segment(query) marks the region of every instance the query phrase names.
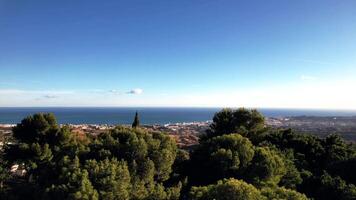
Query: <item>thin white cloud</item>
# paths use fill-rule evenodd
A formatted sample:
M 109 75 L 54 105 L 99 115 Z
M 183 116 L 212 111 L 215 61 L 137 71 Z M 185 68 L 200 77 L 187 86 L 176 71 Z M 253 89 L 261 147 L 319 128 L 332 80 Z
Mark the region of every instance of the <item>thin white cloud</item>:
M 318 79 L 319 78 L 314 76 L 308 75 L 302 75 L 300 78 L 301 80 L 306 81 L 313 81 Z
M 127 92 L 129 94 L 133 94 L 138 95 L 143 93 L 143 90 L 139 88 L 134 88 L 136 89 L 133 89 Z
M 15 82 L 5 82 L 1 81 L 0 84 L 0 86 L 13 87 L 17 85 L 17 83 Z
M 84 90 L 83 92 L 91 93 L 98 94 L 108 92 L 106 90 L 98 89 L 92 89 L 88 90 Z
M 310 59 L 296 59 L 296 61 L 301 62 L 314 64 L 323 65 L 336 65 L 336 63 L 329 62 L 325 61 Z
M 64 90 L 30 90 L 12 89 L 0 89 L 0 94 L 3 95 L 17 95 L 26 94 L 49 95 L 54 95 L 67 94 L 71 94 L 75 93 L 74 91 Z
M 45 95 L 42 97 L 49 99 L 54 99 L 60 97 L 57 95 Z
M 95 94 L 85 91 L 75 91 L 74 95 L 68 91 L 40 91 L 6 90 L 0 90 L 0 106 L 175 106 L 190 107 L 194 106 L 221 107 L 263 107 L 286 108 L 315 108 L 338 109 L 356 109 L 356 93 L 352 92 L 356 84 L 356 80 L 352 78 L 340 80 L 326 79 L 319 78 L 317 81 L 310 81 L 302 82 L 299 80 L 292 84 L 268 85 L 264 85 L 259 87 L 243 88 L 227 88 L 223 90 L 193 91 L 185 92 L 171 91 L 166 94 L 168 95 L 149 93 L 143 98 L 133 98 L 131 94 L 138 94 L 144 92 L 141 90 L 132 90 L 128 92 L 122 92 L 121 95 L 109 95 L 109 89 L 103 91 L 102 95 L 107 95 L 103 98 L 100 98 Z M 46 95 L 56 95 L 61 98 L 51 99 L 42 98 Z M 65 94 L 59 94 L 58 92 L 68 92 Z M 41 97 L 39 100 L 35 98 Z
M 77 95 L 77 93 L 78 92 L 66 90 L 34 90 L 12 89 L 0 89 L 0 106 L 41 106 L 54 105 L 59 102 L 59 103 Z
M 118 95 L 123 94 L 119 91 L 114 89 L 110 90 L 109 89 L 109 93 L 113 94 L 117 94 Z

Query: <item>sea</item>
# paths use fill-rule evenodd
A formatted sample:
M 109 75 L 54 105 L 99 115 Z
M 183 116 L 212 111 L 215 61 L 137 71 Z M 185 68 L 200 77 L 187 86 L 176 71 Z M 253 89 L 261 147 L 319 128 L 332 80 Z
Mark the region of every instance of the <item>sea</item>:
M 223 108 L 190 108 L 158 107 L 76 107 L 0 107 L 0 124 L 15 124 L 20 123 L 22 119 L 35 113 L 54 113 L 59 124 L 107 124 L 111 125 L 118 124 L 131 124 L 133 120 L 136 111 L 138 112 L 141 124 L 156 124 L 161 125 L 166 124 L 190 122 L 205 122 L 211 120 L 216 112 L 220 111 Z M 356 116 L 356 110 L 328 110 L 306 109 L 272 109 L 263 108 L 258 109 L 265 117 L 281 117 L 304 116 Z

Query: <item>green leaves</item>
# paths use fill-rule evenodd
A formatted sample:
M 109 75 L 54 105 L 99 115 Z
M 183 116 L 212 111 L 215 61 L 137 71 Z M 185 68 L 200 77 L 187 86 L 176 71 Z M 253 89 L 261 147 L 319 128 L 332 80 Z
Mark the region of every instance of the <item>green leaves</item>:
M 190 199 L 195 200 L 217 200 L 215 199 L 224 200 L 262 200 L 267 199 L 261 195 L 261 192 L 252 185 L 240 180 L 234 179 L 225 179 L 217 182 L 217 184 L 200 187 L 192 187 L 190 194 Z
M 266 187 L 261 189 L 261 194 L 269 199 L 277 199 L 296 200 L 306 200 L 308 199 L 305 195 L 298 192 L 294 190 L 283 188 L 285 187 Z
M 260 130 L 264 128 L 264 124 L 265 120 L 263 116 L 255 109 L 249 110 L 244 108 L 240 108 L 236 110 L 228 109 L 224 109 L 221 111 L 216 113 L 213 118 L 213 122 L 210 127 L 207 134 L 208 137 L 212 137 L 226 134 L 237 133 L 248 137 L 249 135 Z
M 48 114 L 39 113 L 32 116 L 30 116 L 22 120 L 20 124 L 13 128 L 13 134 L 15 138 L 16 139 L 20 142 L 29 143 L 35 142 L 44 143 L 46 142 L 46 136 L 50 133 L 58 131 L 58 126 L 55 118 L 53 114 L 48 113 Z
M 267 147 L 257 147 L 252 161 L 247 170 L 247 174 L 245 176 L 252 182 L 257 185 L 277 185 L 282 177 L 286 174 L 286 170 L 284 162 L 277 152 Z
M 308 199 L 305 195 L 293 190 L 288 189 L 281 187 L 273 186 L 275 187 L 264 187 L 261 189 L 256 188 L 255 186 L 247 183 L 242 180 L 232 179 L 226 179 L 219 181 L 215 184 L 199 187 L 192 187 L 190 194 L 190 199 L 195 200 L 249 200 L 260 200 L 277 199 L 300 200 L 306 200 Z
M 53 184 L 45 189 L 45 193 L 42 194 L 44 199 L 74 199 L 97 200 L 99 196 L 97 190 L 93 186 L 89 178 L 89 174 L 87 170 L 80 167 L 79 160 L 77 157 L 72 160 L 68 157 L 64 157 L 61 163 L 58 164 L 61 166 L 61 172 Z
M 302 192 L 316 199 L 356 199 L 356 192 L 354 171 L 356 151 L 353 146 L 344 142 L 338 135 L 332 135 L 324 139 L 309 135 L 295 134 L 291 130 L 271 131 L 265 127 L 263 116 L 255 110 L 241 109 L 235 110 L 225 109 L 215 115 L 213 123 L 207 135 L 201 139 L 200 144 L 187 151 L 178 149 L 173 139 L 164 133 L 150 132 L 136 126 L 132 128 L 119 126 L 98 136 L 90 136 L 74 133 L 67 127 L 59 128 L 53 114 L 37 114 L 26 118 L 14 128 L 15 143 L 5 146 L 0 159 L 0 188 L 9 181 L 12 185 L 6 191 L 0 190 L 0 197 L 20 199 L 113 199 L 158 200 L 162 199 L 177 200 L 200 200 L 279 199 L 302 200 L 308 199 Z M 8 169 L 13 164 L 18 164 L 26 169 L 25 176 L 19 177 L 10 175 Z M 25 186 L 25 190 L 18 189 Z
M 128 168 L 126 162 L 122 161 L 118 161 L 114 158 L 110 160 L 108 159 L 98 162 L 95 160 L 90 160 L 86 161 L 85 167 L 89 173 L 89 177 L 95 188 L 99 191 L 99 195 L 100 199 L 128 199 L 130 194 L 131 186 L 131 179 Z
M 122 127 L 118 127 L 93 139 L 84 135 L 78 135 L 66 127 L 59 129 L 53 114 L 36 114 L 26 118 L 14 128 L 14 136 L 18 142 L 6 148 L 6 156 L 11 163 L 23 163 L 27 172 L 24 180 L 30 185 L 32 198 L 49 199 L 163 199 L 179 199 L 181 186 L 179 180 L 171 181 L 168 186 L 163 183 L 171 178 L 173 164 L 176 158 L 177 148 L 175 142 L 167 135 L 160 133 L 150 133 L 137 127 L 134 129 Z
M 200 144 L 193 150 L 189 164 L 186 168 L 190 185 L 200 185 L 215 184 L 202 187 L 192 187 L 190 198 L 195 199 L 307 199 L 305 195 L 293 190 L 285 188 L 286 187 L 295 189 L 302 181 L 301 175 L 294 163 L 296 160 L 292 151 L 287 148 L 280 148 L 289 143 L 302 145 L 296 150 L 315 152 L 314 156 L 323 155 L 324 151 L 321 145 L 308 137 L 308 141 L 298 140 L 293 141 L 293 134 L 286 132 L 282 135 L 269 135 L 265 126 L 263 116 L 255 110 L 242 109 L 235 110 L 225 109 L 215 115 L 210 129 L 207 136 L 203 137 Z M 272 144 L 278 144 L 277 148 Z M 248 194 L 255 194 L 249 197 Z M 243 191 L 251 191 L 246 193 Z M 246 184 L 250 183 L 254 185 Z
M 315 178 L 314 187 L 313 196 L 315 196 L 318 198 L 328 200 L 336 199 L 343 200 L 349 200 L 356 199 L 356 186 L 352 184 L 349 184 L 339 177 L 338 176 L 334 177 L 331 176 L 326 172 L 319 177 Z
M 212 183 L 222 178 L 237 177 L 243 172 L 250 163 L 253 158 L 254 154 L 254 148 L 251 142 L 246 138 L 238 134 L 232 134 L 228 135 L 219 136 L 215 137 L 202 142 L 192 154 L 191 161 L 191 165 L 189 166 L 191 178 L 191 181 L 195 184 L 205 184 Z

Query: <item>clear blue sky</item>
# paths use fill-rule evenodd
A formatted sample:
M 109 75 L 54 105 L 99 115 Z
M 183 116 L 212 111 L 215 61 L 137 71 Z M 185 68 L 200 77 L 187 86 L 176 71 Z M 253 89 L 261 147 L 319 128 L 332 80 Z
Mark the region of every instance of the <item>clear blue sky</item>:
M 181 0 L 177 1 L 163 0 L 130 0 L 124 1 L 116 0 L 96 1 L 80 0 L 44 1 L 0 0 L 0 106 L 225 106 L 356 109 L 356 0 L 248 0 L 244 1 L 232 0 Z

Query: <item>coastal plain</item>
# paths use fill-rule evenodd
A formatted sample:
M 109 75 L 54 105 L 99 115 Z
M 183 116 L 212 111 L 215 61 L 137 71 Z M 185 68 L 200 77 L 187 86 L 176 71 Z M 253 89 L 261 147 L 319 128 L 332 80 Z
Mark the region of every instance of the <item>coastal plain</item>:
M 324 117 L 316 116 L 297 116 L 293 117 L 266 117 L 266 126 L 275 129 L 292 129 L 300 133 L 311 134 L 316 135 L 321 137 L 325 137 L 330 134 L 338 134 L 347 141 L 352 143 L 356 142 L 356 116 L 343 116 L 345 117 L 337 116 Z M 204 134 L 209 127 L 212 121 L 205 121 L 203 122 L 196 122 L 174 123 L 165 124 L 161 125 L 157 124 L 149 125 L 142 125 L 141 127 L 150 131 L 156 131 L 165 132 L 175 139 L 179 147 L 188 147 L 199 143 L 199 135 Z M 60 126 L 69 126 L 73 133 L 82 134 L 88 133 L 92 135 L 97 135 L 115 127 L 118 125 L 98 124 L 63 124 Z M 12 128 L 16 124 L 0 124 L 0 136 L 1 140 L 7 137 L 11 137 L 12 132 Z M 122 126 L 128 126 L 127 124 Z

